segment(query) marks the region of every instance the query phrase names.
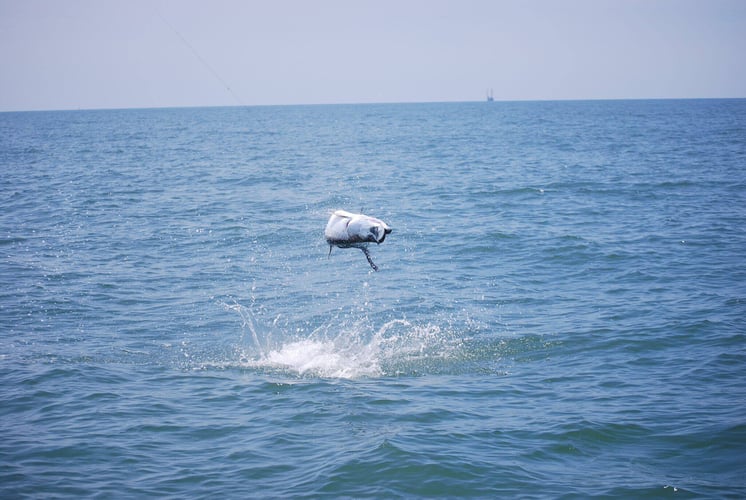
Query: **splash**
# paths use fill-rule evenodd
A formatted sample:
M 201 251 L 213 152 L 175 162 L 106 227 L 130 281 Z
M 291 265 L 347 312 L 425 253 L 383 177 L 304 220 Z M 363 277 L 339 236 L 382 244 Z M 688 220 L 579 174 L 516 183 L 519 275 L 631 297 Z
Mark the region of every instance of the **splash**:
M 337 317 L 316 327 L 309 335 L 304 336 L 286 331 L 273 331 L 276 325 L 259 325 L 250 309 L 237 303 L 224 306 L 229 310 L 237 312 L 243 320 L 242 329 L 248 331 L 251 345 L 239 345 L 239 364 L 244 367 L 277 371 L 303 377 L 342 378 L 380 377 L 429 372 L 445 363 L 458 359 L 463 342 L 453 330 L 433 324 L 419 325 L 403 319 L 393 319 L 376 328 L 365 318 L 354 320 L 341 320 Z
M 338 378 L 355 378 L 363 376 L 380 376 L 382 373 L 376 356 L 364 351 L 371 351 L 364 346 L 361 352 L 353 348 L 339 347 L 333 342 L 327 342 L 308 340 L 301 340 L 283 345 L 280 349 L 269 352 L 266 357 L 257 361 L 255 366 L 264 366 L 283 369 L 303 375 L 309 374 L 323 377 Z
M 259 339 L 251 310 L 235 301 L 231 304 L 223 303 L 223 307 L 228 310 L 237 312 L 243 320 L 242 329 L 248 328 L 250 332 L 256 348 L 262 352 L 262 346 Z

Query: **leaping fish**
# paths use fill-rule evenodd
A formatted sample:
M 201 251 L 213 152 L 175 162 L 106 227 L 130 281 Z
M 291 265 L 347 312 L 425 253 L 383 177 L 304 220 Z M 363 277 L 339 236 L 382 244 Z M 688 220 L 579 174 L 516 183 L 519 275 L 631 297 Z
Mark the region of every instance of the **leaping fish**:
M 377 218 L 361 214 L 356 214 L 341 210 L 336 210 L 330 217 L 325 230 L 325 237 L 330 246 L 329 255 L 334 246 L 341 248 L 358 248 L 362 250 L 369 264 L 377 272 L 378 268 L 373 262 L 367 247 L 369 243 L 381 244 L 392 230 L 386 223 Z

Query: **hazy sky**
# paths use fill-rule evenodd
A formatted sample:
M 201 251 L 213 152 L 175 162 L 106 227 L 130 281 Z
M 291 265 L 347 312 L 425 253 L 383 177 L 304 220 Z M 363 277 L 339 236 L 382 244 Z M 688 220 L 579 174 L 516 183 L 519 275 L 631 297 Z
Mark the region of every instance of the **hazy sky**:
M 0 111 L 14 110 L 319 103 L 457 101 L 485 99 L 486 89 L 493 88 L 495 100 L 716 97 L 746 97 L 746 0 L 296 0 L 0 0 Z

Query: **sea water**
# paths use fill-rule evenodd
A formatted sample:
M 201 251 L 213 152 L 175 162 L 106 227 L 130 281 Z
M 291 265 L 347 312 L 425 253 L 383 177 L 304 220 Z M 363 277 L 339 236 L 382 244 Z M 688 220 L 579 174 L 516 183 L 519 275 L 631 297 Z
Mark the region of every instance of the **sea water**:
M 636 101 L 514 102 L 75 111 L 0 113 L 0 494 L 3 498 L 158 497 L 482 497 L 691 496 L 744 498 L 746 489 L 746 100 L 654 100 Z M 334 209 L 367 213 L 388 222 L 394 232 L 369 250 L 380 271 L 374 272 L 359 249 L 328 249 L 322 232 Z

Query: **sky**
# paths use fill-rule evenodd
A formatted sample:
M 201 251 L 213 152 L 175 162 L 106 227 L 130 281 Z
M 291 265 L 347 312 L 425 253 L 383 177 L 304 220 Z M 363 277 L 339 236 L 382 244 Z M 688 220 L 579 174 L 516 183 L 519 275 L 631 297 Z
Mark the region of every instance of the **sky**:
M 746 97 L 746 0 L 179 0 L 0 0 L 0 111 L 200 106 L 459 101 L 483 100 L 490 88 L 496 100 L 523 100 Z

